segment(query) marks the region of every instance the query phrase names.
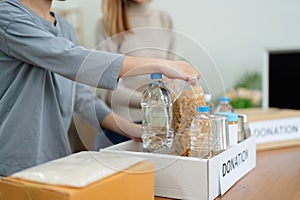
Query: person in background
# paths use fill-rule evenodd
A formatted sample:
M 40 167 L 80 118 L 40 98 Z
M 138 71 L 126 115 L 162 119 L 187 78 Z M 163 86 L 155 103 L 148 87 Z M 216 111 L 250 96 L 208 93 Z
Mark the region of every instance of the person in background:
M 154 57 L 173 60 L 177 57 L 171 52 L 174 52 L 173 22 L 170 16 L 167 12 L 157 9 L 151 6 L 151 0 L 102 0 L 102 11 L 103 15 L 96 24 L 96 41 L 97 49 L 134 56 Z M 97 93 L 114 112 L 135 123 L 141 123 L 142 119 L 141 101 L 143 92 L 150 79 L 149 75 L 143 76 L 128 77 L 120 79 L 118 86 L 115 90 L 108 90 L 98 89 Z M 96 135 L 95 149 L 103 148 L 110 145 L 111 143 L 116 144 L 128 140 L 128 138 L 104 129 L 105 135 Z M 105 136 L 112 142 L 109 144 L 100 144 Z
M 161 73 L 170 78 L 187 80 L 195 74 L 200 75 L 189 63 L 152 58 L 142 58 L 107 52 L 87 49 L 77 44 L 74 28 L 62 18 L 51 11 L 52 0 L 3 0 L 0 4 L 0 130 L 0 176 L 7 176 L 15 172 L 71 154 L 70 147 L 67 134 L 73 111 L 79 114 L 92 123 L 97 122 L 99 126 L 139 141 L 141 136 L 141 126 L 133 123 L 111 111 L 95 94 L 91 92 L 88 86 L 112 89 L 116 88 L 119 78 L 154 73 Z

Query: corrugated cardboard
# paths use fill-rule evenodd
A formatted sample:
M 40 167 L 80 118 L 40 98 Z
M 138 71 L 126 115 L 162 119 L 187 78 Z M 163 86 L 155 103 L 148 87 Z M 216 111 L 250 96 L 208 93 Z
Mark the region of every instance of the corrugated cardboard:
M 153 163 L 146 161 L 142 161 L 127 169 L 125 171 L 119 172 L 111 176 L 82 188 L 75 188 L 51 185 L 17 179 L 12 177 L 7 177 L 0 179 L 0 199 L 3 200 L 97 200 L 101 199 L 106 200 L 154 200 L 154 167 Z

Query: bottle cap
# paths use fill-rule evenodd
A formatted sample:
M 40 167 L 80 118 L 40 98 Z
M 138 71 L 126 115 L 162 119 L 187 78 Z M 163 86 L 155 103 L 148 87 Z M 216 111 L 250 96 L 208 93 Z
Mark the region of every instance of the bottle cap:
M 161 79 L 162 78 L 162 74 L 151 74 L 151 79 Z
M 228 122 L 233 122 L 238 121 L 238 114 L 232 112 L 228 112 L 227 114 L 228 120 Z
M 219 101 L 221 102 L 225 102 L 229 103 L 230 101 L 230 97 L 220 97 Z
M 210 102 L 212 98 L 211 94 L 204 94 L 204 98 L 206 102 Z
M 211 109 L 207 106 L 198 106 L 197 109 L 198 112 L 209 112 L 210 110 Z

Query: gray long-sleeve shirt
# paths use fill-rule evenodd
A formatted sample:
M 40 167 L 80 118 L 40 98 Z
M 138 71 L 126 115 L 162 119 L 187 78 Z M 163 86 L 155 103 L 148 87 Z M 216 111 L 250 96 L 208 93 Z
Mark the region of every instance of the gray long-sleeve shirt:
M 67 155 L 71 153 L 67 134 L 73 111 L 80 114 L 89 121 L 100 121 L 111 111 L 83 84 L 111 89 L 116 87 L 120 70 L 124 56 L 117 54 L 88 50 L 77 45 L 74 30 L 67 22 L 56 15 L 56 26 L 45 20 L 26 7 L 18 0 L 5 0 L 0 3 L 0 176 L 6 176 L 17 171 Z

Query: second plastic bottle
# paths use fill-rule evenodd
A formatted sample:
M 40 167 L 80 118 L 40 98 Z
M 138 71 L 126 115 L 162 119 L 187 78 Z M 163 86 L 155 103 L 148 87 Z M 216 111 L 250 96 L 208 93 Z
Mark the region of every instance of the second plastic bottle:
M 213 143 L 213 135 L 211 132 L 211 115 L 208 113 L 210 112 L 209 107 L 205 106 L 198 106 L 197 109 L 197 114 L 193 120 L 191 124 L 191 132 L 190 130 L 191 137 L 191 141 L 190 150 L 191 148 L 190 156 L 193 157 L 208 158 L 212 157 Z
M 230 103 L 230 98 L 228 97 L 220 97 L 219 102 L 219 103 L 216 108 L 215 110 L 215 114 L 223 114 L 229 112 L 233 112 L 233 108 L 231 104 Z

